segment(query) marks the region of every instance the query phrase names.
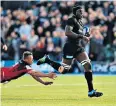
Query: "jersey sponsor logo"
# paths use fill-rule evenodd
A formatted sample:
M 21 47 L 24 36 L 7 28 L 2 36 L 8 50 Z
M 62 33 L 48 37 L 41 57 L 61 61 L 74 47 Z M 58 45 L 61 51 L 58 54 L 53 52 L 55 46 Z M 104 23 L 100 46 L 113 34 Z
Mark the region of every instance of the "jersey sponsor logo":
M 74 57 L 72 56 L 71 56 L 68 55 L 65 57 L 70 59 Z

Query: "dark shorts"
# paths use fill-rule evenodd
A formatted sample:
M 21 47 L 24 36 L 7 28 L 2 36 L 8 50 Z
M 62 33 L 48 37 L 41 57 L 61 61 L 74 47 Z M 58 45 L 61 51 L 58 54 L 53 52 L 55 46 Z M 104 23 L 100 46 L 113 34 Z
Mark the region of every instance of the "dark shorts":
M 63 58 L 66 59 L 72 59 L 79 55 L 81 53 L 85 51 L 84 48 L 84 47 L 78 45 L 68 42 L 66 43 L 65 44 L 63 50 Z

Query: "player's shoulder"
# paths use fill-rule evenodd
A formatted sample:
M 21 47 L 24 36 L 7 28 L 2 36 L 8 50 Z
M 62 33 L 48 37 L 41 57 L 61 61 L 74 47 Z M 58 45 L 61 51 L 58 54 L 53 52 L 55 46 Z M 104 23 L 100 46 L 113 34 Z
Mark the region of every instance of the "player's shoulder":
M 71 14 L 71 17 L 70 15 L 67 21 L 67 25 L 73 26 L 75 22 L 74 19 L 74 18 Z
M 74 20 L 74 16 L 72 15 L 71 14 L 68 18 L 68 20 L 72 20 L 73 21 Z
M 22 60 L 19 61 L 20 66 L 25 67 L 27 69 L 32 69 L 31 66 L 32 65 L 30 65 L 26 62 Z
M 15 67 L 19 66 L 19 62 L 17 62 L 13 65 L 11 66 L 13 67 Z

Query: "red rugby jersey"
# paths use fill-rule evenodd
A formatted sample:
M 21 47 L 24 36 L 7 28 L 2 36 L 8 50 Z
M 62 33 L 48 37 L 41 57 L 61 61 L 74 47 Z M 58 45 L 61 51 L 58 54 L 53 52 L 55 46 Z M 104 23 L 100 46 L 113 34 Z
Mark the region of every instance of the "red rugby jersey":
M 16 79 L 22 76 L 27 73 L 30 73 L 32 70 L 31 66 L 27 63 L 25 61 L 21 60 L 20 62 L 11 67 L 2 67 L 1 70 L 1 82 L 9 81 L 15 79 Z

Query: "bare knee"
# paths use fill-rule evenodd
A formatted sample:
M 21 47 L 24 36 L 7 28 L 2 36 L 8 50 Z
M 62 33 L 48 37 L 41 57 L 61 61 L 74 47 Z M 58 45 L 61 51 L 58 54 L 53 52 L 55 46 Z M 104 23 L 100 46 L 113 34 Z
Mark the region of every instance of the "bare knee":
M 81 63 L 83 66 L 85 70 L 85 72 L 92 72 L 91 68 L 92 68 L 90 60 L 83 60 Z
M 62 66 L 59 67 L 58 71 L 63 74 L 67 73 L 70 69 L 71 68 L 70 63 L 71 65 L 72 60 L 63 59 Z

